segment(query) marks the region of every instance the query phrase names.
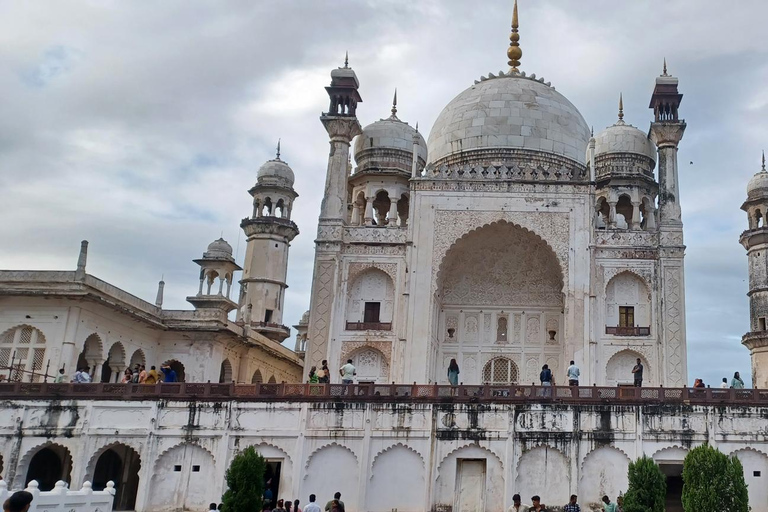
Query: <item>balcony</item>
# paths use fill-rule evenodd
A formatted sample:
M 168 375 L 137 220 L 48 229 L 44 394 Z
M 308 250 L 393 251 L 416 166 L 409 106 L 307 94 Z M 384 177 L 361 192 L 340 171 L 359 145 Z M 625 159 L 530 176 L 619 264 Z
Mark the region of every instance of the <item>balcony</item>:
M 392 323 L 372 322 L 346 322 L 346 331 L 365 331 L 369 330 L 386 331 L 392 331 Z
M 633 337 L 650 336 L 650 327 L 622 327 L 614 326 L 616 327 L 606 326 L 605 331 L 606 335 Z

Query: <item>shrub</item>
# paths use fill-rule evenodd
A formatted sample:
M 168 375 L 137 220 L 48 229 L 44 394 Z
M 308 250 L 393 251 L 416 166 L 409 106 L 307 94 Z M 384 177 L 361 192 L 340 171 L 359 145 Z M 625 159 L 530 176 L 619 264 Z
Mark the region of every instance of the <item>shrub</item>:
M 682 501 L 684 510 L 688 512 L 721 512 L 725 510 L 732 512 L 748 512 L 749 508 L 747 488 L 744 478 L 742 465 L 736 457 L 728 457 L 718 450 L 707 445 L 703 445 L 690 451 L 684 460 Z
M 629 487 L 624 497 L 624 512 L 664 512 L 666 496 L 666 477 L 652 458 L 644 456 L 636 461 L 630 462 L 628 472 Z
M 266 461 L 251 445 L 235 456 L 225 474 L 228 489 L 223 496 L 223 512 L 260 512 L 263 503 L 264 485 L 264 475 L 266 468 Z

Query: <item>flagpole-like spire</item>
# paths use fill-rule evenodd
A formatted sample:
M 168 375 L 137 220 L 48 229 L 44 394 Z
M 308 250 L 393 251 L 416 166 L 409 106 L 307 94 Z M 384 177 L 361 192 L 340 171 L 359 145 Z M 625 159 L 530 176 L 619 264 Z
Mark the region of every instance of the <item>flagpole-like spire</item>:
M 623 97 L 623 93 L 620 93 L 619 105 L 618 116 L 618 120 L 623 123 L 624 114 Z
M 513 15 L 511 27 L 510 42 L 510 46 L 507 51 L 507 55 L 509 60 L 508 63 L 511 73 L 518 73 L 519 71 L 518 67 L 520 64 L 520 60 L 522 56 L 522 51 L 520 48 L 519 41 L 520 37 L 518 31 L 519 26 L 518 19 L 518 11 L 517 0 L 515 0 L 513 10 Z
M 762 156 L 762 172 L 766 172 L 766 163 L 765 152 L 763 149 Z
M 280 159 L 281 147 L 281 139 L 279 138 L 278 140 L 276 152 L 276 159 L 278 160 Z
M 397 118 L 396 114 L 397 112 L 397 90 L 396 87 L 394 93 L 393 104 L 391 110 L 391 118 Z
M 663 72 L 662 76 L 668 76 L 667 69 L 666 57 L 665 59 L 664 57 L 663 64 Z
M 345 55 L 344 68 L 348 68 L 348 52 L 349 51 L 345 52 Z

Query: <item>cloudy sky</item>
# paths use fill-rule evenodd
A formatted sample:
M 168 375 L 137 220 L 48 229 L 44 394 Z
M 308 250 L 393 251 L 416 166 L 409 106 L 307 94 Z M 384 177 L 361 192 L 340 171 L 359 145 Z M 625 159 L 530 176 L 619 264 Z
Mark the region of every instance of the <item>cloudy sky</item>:
M 167 308 L 188 308 L 185 297 L 196 292 L 198 268 L 192 261 L 221 233 L 244 256 L 244 242 L 238 222 L 252 211 L 248 190 L 261 163 L 273 157 L 276 140 L 282 137 L 283 157 L 295 170 L 298 198 L 293 215 L 302 233 L 291 246 L 286 324 L 293 326 L 308 307 L 315 231 L 327 161 L 327 136 L 317 117 L 328 104 L 324 87 L 347 51 L 359 78 L 364 102 L 357 111 L 363 125 L 388 115 L 393 89 L 398 87 L 399 117 L 427 131 L 444 105 L 481 75 L 505 69 L 511 0 L 283 0 L 123 2 L 103 0 L 0 2 L 0 234 L 0 269 L 74 269 L 81 239 L 90 240 L 88 272 L 153 302 L 158 279 L 165 275 Z M 665 56 L 685 95 L 681 112 L 689 125 L 680 149 L 681 191 L 687 247 L 686 269 L 689 375 L 713 384 L 736 370 L 749 375 L 749 356 L 739 339 L 748 328 L 746 256 L 737 239 L 747 220 L 740 208 L 748 179 L 759 169 L 760 152 L 768 143 L 768 2 L 745 0 L 730 4 L 712 0 L 646 0 L 642 2 L 520 0 L 522 70 L 547 78 L 578 107 L 596 131 L 615 122 L 617 97 L 623 91 L 627 121 L 645 130 L 650 122 L 649 97 Z

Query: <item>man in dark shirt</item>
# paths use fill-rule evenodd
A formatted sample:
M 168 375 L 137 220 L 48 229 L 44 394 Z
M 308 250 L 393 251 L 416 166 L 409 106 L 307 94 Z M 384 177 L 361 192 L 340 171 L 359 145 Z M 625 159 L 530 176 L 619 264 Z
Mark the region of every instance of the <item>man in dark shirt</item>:
M 564 506 L 563 508 L 563 512 L 580 512 L 580 507 L 577 503 L 577 497 L 576 495 L 572 495 L 571 494 L 569 503 Z
M 641 387 L 643 379 L 643 366 L 640 358 L 636 358 L 636 364 L 632 370 L 634 377 L 634 387 Z

